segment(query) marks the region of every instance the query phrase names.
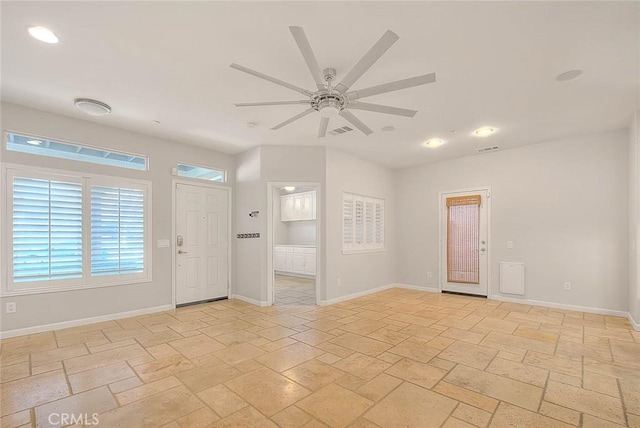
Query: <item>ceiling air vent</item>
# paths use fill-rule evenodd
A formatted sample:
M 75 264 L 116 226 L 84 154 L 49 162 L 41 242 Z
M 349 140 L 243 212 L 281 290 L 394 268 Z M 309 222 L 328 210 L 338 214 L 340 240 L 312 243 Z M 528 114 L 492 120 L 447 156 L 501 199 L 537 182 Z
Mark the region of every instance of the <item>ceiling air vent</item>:
M 495 151 L 499 149 L 499 146 L 490 146 L 486 147 L 477 149 L 477 152 L 480 153 L 490 152 Z
M 336 136 L 339 135 L 352 131 L 354 129 L 347 126 L 342 126 L 344 127 L 337 128 L 331 131 L 329 131 L 329 134 Z

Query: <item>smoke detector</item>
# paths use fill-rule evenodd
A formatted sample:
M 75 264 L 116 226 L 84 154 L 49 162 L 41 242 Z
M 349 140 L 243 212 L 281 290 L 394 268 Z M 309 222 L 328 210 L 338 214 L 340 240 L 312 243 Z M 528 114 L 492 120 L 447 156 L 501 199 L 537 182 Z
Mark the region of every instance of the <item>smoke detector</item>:
M 86 113 L 93 116 L 101 116 L 109 114 L 111 111 L 111 107 L 105 103 L 96 100 L 84 98 L 79 98 L 74 100 L 74 105 L 81 110 Z

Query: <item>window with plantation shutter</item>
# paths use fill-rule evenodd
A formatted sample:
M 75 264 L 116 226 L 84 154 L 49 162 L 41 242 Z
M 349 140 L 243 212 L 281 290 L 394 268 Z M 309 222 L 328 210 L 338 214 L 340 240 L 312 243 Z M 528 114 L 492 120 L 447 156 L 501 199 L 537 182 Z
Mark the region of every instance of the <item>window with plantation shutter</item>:
M 82 260 L 82 217 L 83 213 L 82 184 L 77 182 L 61 181 L 42 178 L 14 177 L 12 188 L 13 197 L 12 208 L 13 234 L 12 232 L 13 276 L 15 283 L 81 278 L 83 273 Z
M 5 167 L 7 208 L 6 256 L 2 261 L 2 294 L 23 294 L 151 281 L 150 212 L 150 182 L 93 175 L 76 176 L 72 173 L 36 168 L 28 168 L 13 165 Z
M 144 271 L 144 191 L 140 189 L 113 187 L 91 186 L 91 276 L 100 276 L 139 273 Z
M 343 253 L 375 251 L 384 250 L 384 199 L 369 197 L 348 193 L 343 193 Z

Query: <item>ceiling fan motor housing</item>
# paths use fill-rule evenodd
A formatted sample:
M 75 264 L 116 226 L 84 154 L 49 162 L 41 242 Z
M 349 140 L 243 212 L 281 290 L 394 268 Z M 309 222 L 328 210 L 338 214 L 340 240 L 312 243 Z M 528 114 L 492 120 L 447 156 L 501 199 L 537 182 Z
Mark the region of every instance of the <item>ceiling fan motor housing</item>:
M 311 98 L 311 105 L 314 109 L 323 113 L 323 115 L 336 116 L 347 106 L 347 100 L 345 96 L 337 92 L 331 93 L 324 91 L 320 91 Z

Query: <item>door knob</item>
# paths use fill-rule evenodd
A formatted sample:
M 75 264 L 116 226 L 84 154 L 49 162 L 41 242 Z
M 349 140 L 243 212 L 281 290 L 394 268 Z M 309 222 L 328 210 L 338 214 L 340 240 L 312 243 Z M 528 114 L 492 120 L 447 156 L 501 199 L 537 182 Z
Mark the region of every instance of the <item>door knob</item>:
M 481 248 L 481 249 L 479 250 L 483 252 L 487 250 L 485 248 Z
M 188 252 L 180 250 L 179 249 L 178 254 L 187 254 Z

